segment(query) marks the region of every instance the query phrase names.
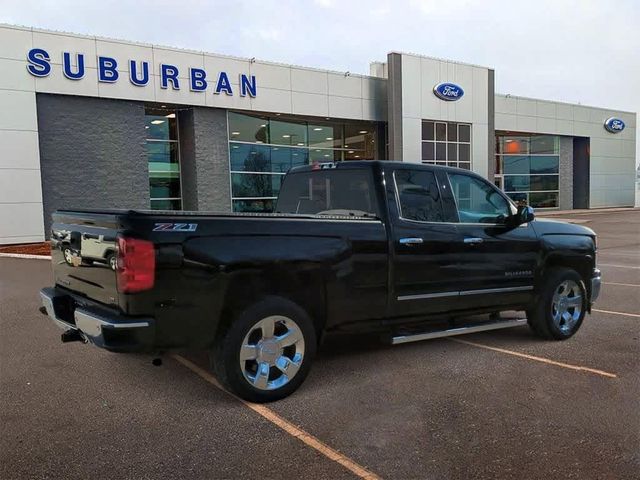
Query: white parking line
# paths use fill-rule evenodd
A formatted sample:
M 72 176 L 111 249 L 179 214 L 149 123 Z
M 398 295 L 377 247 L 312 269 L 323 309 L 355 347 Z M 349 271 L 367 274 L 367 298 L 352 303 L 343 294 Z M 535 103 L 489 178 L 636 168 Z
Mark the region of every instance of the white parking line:
M 631 266 L 612 264 L 608 264 L 598 263 L 597 265 L 598 267 L 603 266 L 608 267 L 619 268 L 636 269 L 640 269 L 640 266 Z
M 623 312 L 612 311 L 596 309 L 592 309 L 592 311 L 602 313 L 618 315 L 635 317 L 640 318 L 640 314 Z
M 610 378 L 617 378 L 617 375 L 615 374 L 600 370 L 565 363 L 541 357 L 531 355 L 515 351 L 499 348 L 475 342 L 464 340 L 457 338 L 448 338 L 448 340 L 455 342 L 489 350 L 514 356 L 534 361 L 565 368 L 578 371 L 582 371 Z
M 51 256 L 45 255 L 22 254 L 14 253 L 8 253 L 0 252 L 0 258 L 11 258 L 28 259 L 51 260 Z
M 614 285 L 619 286 L 636 287 L 640 287 L 640 284 L 628 284 L 624 283 L 608 282 L 603 282 L 603 285 Z
M 344 467 L 358 477 L 365 480 L 381 480 L 381 477 L 373 473 L 341 453 L 333 449 L 315 437 L 280 416 L 272 410 L 264 405 L 252 403 L 244 400 L 231 394 L 224 389 L 211 374 L 197 365 L 183 357 L 177 354 L 171 356 L 177 361 L 195 373 L 209 383 L 226 393 L 232 396 L 273 424 L 311 448 L 317 451 L 326 457 Z

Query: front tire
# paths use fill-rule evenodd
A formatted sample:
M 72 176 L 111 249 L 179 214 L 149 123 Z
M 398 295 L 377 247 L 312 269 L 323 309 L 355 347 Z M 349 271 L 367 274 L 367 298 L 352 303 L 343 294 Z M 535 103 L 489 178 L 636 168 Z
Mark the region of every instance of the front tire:
M 228 389 L 243 399 L 254 402 L 268 402 L 281 399 L 291 394 L 302 384 L 308 373 L 315 354 L 317 345 L 315 328 L 311 319 L 305 311 L 293 302 L 280 297 L 267 297 L 245 309 L 219 334 L 211 356 L 214 371 L 219 381 Z
M 583 321 L 587 308 L 587 295 L 583 280 L 577 272 L 571 269 L 562 267 L 554 267 L 549 270 L 542 280 L 542 285 L 539 298 L 535 306 L 527 312 L 528 322 L 532 330 L 538 335 L 543 338 L 558 340 L 566 340 L 575 334 L 579 329 Z

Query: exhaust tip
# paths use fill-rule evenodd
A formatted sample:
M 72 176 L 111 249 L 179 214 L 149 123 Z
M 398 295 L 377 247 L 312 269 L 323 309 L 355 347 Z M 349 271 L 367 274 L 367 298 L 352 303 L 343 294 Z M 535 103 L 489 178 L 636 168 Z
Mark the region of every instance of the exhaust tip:
M 84 342 L 84 338 L 81 335 L 77 330 L 67 330 L 61 334 L 61 342 L 66 343 L 78 341 Z
M 154 358 L 152 361 L 152 365 L 157 367 L 162 366 L 163 360 L 162 362 L 162 358 Z

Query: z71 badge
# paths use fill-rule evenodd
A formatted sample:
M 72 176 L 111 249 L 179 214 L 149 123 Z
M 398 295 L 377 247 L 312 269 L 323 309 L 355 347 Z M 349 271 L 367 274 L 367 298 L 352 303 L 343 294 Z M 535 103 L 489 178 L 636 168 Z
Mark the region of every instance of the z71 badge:
M 153 230 L 154 232 L 158 231 L 173 232 L 196 232 L 198 224 L 196 223 L 155 223 Z

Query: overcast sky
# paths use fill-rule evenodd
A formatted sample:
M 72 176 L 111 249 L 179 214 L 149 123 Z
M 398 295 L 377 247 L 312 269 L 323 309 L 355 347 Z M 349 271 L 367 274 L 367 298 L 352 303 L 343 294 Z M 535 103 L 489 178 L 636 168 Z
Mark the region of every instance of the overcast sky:
M 640 112 L 640 0 L 459 0 L 455 1 L 431 0 L 298 0 L 234 0 L 225 2 L 214 0 L 135 1 L 115 0 L 1 0 L 0 22 L 103 36 L 329 69 L 367 74 L 370 60 L 385 60 L 388 51 L 404 51 L 494 67 L 497 92 Z

